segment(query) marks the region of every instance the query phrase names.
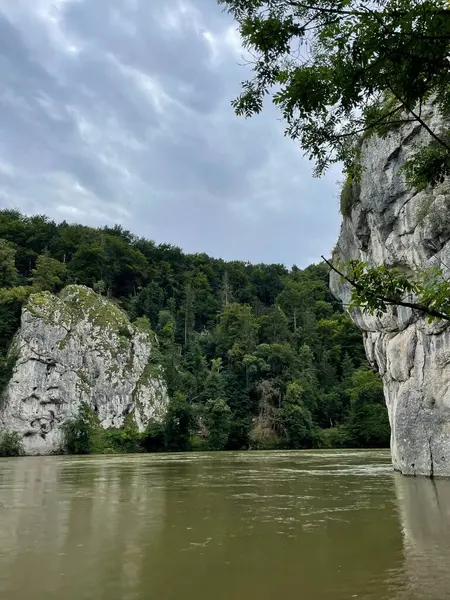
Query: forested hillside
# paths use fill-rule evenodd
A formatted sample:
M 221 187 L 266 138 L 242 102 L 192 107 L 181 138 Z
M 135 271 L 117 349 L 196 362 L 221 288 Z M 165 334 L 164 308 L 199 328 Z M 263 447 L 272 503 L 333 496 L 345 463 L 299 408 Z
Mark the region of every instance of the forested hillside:
M 328 273 L 325 265 L 313 265 L 303 270 L 276 264 L 269 265 L 228 262 L 202 254 L 190 255 L 175 247 L 139 238 L 120 227 L 96 229 L 80 225 L 56 224 L 44 216 L 26 217 L 15 211 L 0 210 L 0 390 L 8 380 L 12 371 L 7 358 L 8 347 L 19 324 L 21 307 L 31 291 L 48 290 L 56 293 L 69 283 L 86 285 L 114 300 L 133 320 L 146 318 L 159 339 L 158 361 L 164 366 L 171 402 L 165 425 L 150 427 L 141 444 L 148 450 L 335 447 L 343 446 L 386 446 L 389 440 L 389 429 L 380 380 L 369 368 L 364 357 L 361 335 L 328 291 Z

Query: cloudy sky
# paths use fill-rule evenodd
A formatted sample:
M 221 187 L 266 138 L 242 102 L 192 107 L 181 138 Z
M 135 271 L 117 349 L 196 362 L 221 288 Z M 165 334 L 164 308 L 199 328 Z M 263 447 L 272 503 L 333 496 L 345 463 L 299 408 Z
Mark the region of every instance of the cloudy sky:
M 283 124 L 272 106 L 262 115 L 247 121 L 235 116 L 229 103 L 239 92 L 239 82 L 247 77 L 235 24 L 213 0 L 1 0 L 0 11 L 0 206 L 49 215 L 54 219 L 96 225 L 119 223 L 140 236 L 177 245 L 189 252 L 205 252 L 221 258 L 306 265 L 330 251 L 339 226 L 337 185 L 340 174 L 336 169 L 320 180 L 312 179 L 312 167 L 295 143 L 283 136 Z

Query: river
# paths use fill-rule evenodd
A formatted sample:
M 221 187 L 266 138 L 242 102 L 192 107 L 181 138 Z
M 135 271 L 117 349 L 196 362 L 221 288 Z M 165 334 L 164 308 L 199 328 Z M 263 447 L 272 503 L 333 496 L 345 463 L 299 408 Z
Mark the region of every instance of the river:
M 405 478 L 392 472 L 388 451 L 305 451 L 301 452 L 274 452 L 73 457 L 34 457 L 0 460 L 0 599 L 5 600 L 228 600 L 280 600 L 287 598 L 310 600 L 443 600 L 450 597 L 450 482 Z

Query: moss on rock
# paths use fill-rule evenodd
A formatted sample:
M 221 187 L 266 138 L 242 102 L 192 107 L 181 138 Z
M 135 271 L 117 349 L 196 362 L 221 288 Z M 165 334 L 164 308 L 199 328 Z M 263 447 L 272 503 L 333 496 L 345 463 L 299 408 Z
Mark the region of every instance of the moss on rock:
M 94 326 L 111 329 L 119 335 L 130 328 L 130 324 L 128 319 L 124 312 L 112 302 L 97 294 L 91 289 L 85 286 L 73 285 L 69 285 L 60 292 L 59 299 L 63 304 L 68 314 L 73 318 L 80 320 L 84 318 L 91 322 Z

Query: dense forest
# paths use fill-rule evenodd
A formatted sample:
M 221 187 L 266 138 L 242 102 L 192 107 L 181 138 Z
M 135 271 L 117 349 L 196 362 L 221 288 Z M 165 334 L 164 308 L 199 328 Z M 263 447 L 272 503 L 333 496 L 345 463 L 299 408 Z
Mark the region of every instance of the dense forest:
M 312 265 L 302 271 L 294 266 L 290 271 L 281 264 L 265 265 L 215 259 L 203 254 L 186 254 L 176 247 L 139 238 L 119 226 L 98 229 L 64 222 L 57 224 L 44 216 L 27 217 L 17 211 L 3 210 L 0 214 L 0 392 L 12 374 L 7 350 L 20 321 L 21 307 L 32 290 L 47 290 L 57 293 L 69 282 L 85 285 L 108 297 L 124 310 L 132 320 L 147 318 L 159 341 L 157 359 L 164 369 L 170 395 L 169 410 L 164 424 L 151 424 L 147 432 L 129 445 L 131 449 L 157 450 L 340 447 L 381 447 L 389 444 L 389 428 L 380 379 L 369 367 L 364 357 L 361 335 L 328 291 L 326 265 Z M 80 422 L 87 424 L 89 417 L 80 415 Z

